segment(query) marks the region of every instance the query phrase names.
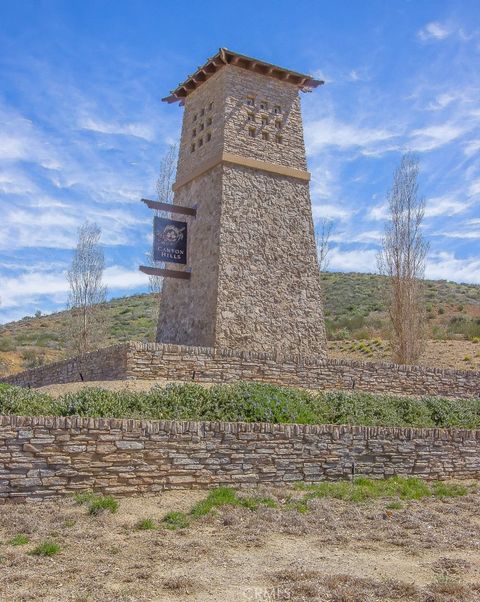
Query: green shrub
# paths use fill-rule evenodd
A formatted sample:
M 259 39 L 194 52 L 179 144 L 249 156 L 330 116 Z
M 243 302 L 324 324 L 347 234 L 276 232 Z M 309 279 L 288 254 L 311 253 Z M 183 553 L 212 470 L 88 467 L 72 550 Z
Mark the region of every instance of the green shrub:
M 103 512 L 107 510 L 112 513 L 116 512 L 119 506 L 119 502 L 111 496 L 100 496 L 95 498 L 89 502 L 88 510 L 90 515 L 96 516 Z
M 32 349 L 28 349 L 23 352 L 22 356 L 23 360 L 23 366 L 27 369 L 37 368 L 43 366 L 45 363 L 45 357 L 43 353 L 39 353 Z
M 47 394 L 30 389 L 5 385 L 0 386 L 0 414 L 9 415 L 47 415 L 51 416 L 60 415 L 65 415 L 65 409 L 61 402 L 55 401 L 52 397 Z
M 167 385 L 154 387 L 149 392 L 109 391 L 88 386 L 77 393 L 69 393 L 56 400 L 44 393 L 12 386 L 0 386 L 0 414 L 25 415 L 52 415 L 173 420 L 231 421 L 312 424 L 350 424 L 370 426 L 441 427 L 480 428 L 480 398 L 459 400 L 434 397 L 407 397 L 385 394 L 375 394 L 359 391 L 346 391 L 332 390 L 315 392 L 267 384 L 238 382 L 230 385 L 218 385 L 208 388 L 192 383 Z M 371 350 L 363 341 L 358 346 Z
M 149 518 L 145 518 L 147 519 L 142 519 L 137 522 L 136 527 L 137 530 L 154 530 L 156 529 L 156 525 L 153 519 Z
M 80 492 L 73 495 L 73 498 L 77 504 L 84 504 L 92 502 L 97 496 L 98 495 L 91 491 L 86 491 L 84 492 Z
M 4 337 L 1 337 L 0 340 L 0 351 L 3 352 L 8 352 L 13 351 L 17 348 L 14 342 L 11 338 Z
M 32 555 L 46 557 L 50 557 L 55 555 L 60 552 L 60 547 L 57 543 L 47 540 L 40 544 L 29 553 Z
M 236 491 L 230 487 L 219 487 L 209 492 L 208 497 L 196 504 L 189 513 L 194 518 L 199 518 L 211 512 L 214 508 L 218 508 L 227 505 L 239 506 L 254 510 L 261 506 L 272 507 L 276 507 L 276 503 L 273 499 L 269 498 L 254 496 L 249 497 L 245 496 L 238 496 Z
M 24 545 L 28 544 L 30 540 L 26 534 L 20 533 L 22 534 L 18 534 L 11 539 L 8 543 L 13 546 L 17 546 Z
M 173 530 L 186 528 L 190 525 L 187 517 L 185 513 L 173 511 L 168 513 L 164 516 L 163 521 L 164 525 L 169 529 Z
M 97 494 L 91 491 L 79 492 L 81 493 L 74 494 L 73 498 L 77 504 L 87 504 L 89 513 L 94 516 L 98 515 L 107 509 L 112 513 L 116 512 L 119 506 L 119 502 L 111 496 L 104 496 L 100 494 Z
M 431 484 L 416 477 L 408 477 L 396 476 L 388 479 L 372 479 L 365 477 L 358 477 L 352 482 L 348 481 L 336 482 L 325 482 L 309 485 L 302 483 L 296 485 L 297 489 L 307 492 L 304 499 L 323 498 L 334 498 L 354 502 L 361 502 L 372 499 L 385 498 L 398 498 L 402 500 L 417 500 L 432 496 L 439 497 L 453 497 L 466 495 L 469 491 L 466 486 L 441 482 L 435 482 Z

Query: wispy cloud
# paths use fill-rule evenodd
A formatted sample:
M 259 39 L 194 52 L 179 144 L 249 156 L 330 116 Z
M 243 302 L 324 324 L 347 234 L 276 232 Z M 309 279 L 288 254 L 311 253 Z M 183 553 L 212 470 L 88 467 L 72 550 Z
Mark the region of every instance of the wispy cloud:
M 445 196 L 430 198 L 426 200 L 425 217 L 429 218 L 432 217 L 437 217 L 442 215 L 451 216 L 463 213 L 472 205 L 473 201 L 469 200 L 462 201 L 446 194 Z
M 323 218 L 337 220 L 346 220 L 352 217 L 353 212 L 340 206 L 326 203 L 322 203 L 320 204 L 316 204 L 312 206 L 312 209 L 314 221 L 317 221 Z
M 306 123 L 306 142 L 309 150 L 313 155 L 330 147 L 335 147 L 339 149 L 359 149 L 372 152 L 378 152 L 381 148 L 380 144 L 393 139 L 398 135 L 386 128 L 365 126 L 340 121 L 333 117 L 327 117 Z
M 329 255 L 330 262 L 329 266 L 329 270 L 348 271 L 367 272 L 371 273 L 376 271 L 377 251 L 372 249 L 343 250 L 339 247 L 336 246 L 331 248 Z
M 432 40 L 437 41 L 442 40 L 450 36 L 453 32 L 452 28 L 448 26 L 437 21 L 433 21 L 428 23 L 421 29 L 417 33 L 417 37 L 422 41 L 430 41 Z
M 132 136 L 144 139 L 151 142 L 155 137 L 155 130 L 150 123 L 129 123 L 107 122 L 99 119 L 88 117 L 79 121 L 79 128 L 82 129 L 103 134 Z
M 461 137 L 467 130 L 467 128 L 450 123 L 444 123 L 437 125 L 432 125 L 414 130 L 411 134 L 411 149 L 417 151 L 423 152 L 433 150 L 449 143 Z
M 480 259 L 477 255 L 476 257 L 458 258 L 452 252 L 440 252 L 430 256 L 427 261 L 426 274 L 427 278 L 432 279 L 442 279 L 480 284 Z

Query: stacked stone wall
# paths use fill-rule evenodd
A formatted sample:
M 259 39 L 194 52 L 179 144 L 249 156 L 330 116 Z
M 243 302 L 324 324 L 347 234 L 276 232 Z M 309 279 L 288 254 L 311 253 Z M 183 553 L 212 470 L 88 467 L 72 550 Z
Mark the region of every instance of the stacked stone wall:
M 22 372 L 0 379 L 3 382 L 25 387 L 35 388 L 51 384 L 86 381 L 121 380 L 126 378 L 127 366 L 127 353 L 128 345 L 122 344 L 101 349 L 87 354 L 83 357 L 77 357 L 45 365 L 41 367 Z
M 202 347 L 193 347 L 147 343 L 128 343 L 93 352 L 81 360 L 75 359 L 53 364 L 7 377 L 0 381 L 21 386 L 39 387 L 50 384 L 80 381 L 82 376 L 85 381 L 135 379 L 153 380 L 158 379 L 220 383 L 233 382 L 240 380 L 261 382 L 312 389 L 338 389 L 409 395 L 432 395 L 459 398 L 480 397 L 480 373 L 475 371 L 446 370 L 416 366 L 402 366 L 394 364 L 361 362 L 344 360 L 322 360 L 297 357 L 286 357 L 265 353 L 246 353 Z
M 171 488 L 206 488 L 222 485 L 245 486 L 290 484 L 297 481 L 311 482 L 349 478 L 354 464 L 356 473 L 378 478 L 396 475 L 414 475 L 429 479 L 471 479 L 480 477 L 480 431 L 342 426 L 279 425 L 260 423 L 145 421 L 106 419 L 0 416 L 0 503 L 34 501 L 57 497 L 88 489 L 113 495 L 150 493 Z

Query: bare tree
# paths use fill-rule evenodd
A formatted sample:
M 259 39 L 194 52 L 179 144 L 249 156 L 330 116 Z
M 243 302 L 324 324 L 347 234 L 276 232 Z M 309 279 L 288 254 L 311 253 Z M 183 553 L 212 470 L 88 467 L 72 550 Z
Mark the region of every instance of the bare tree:
M 94 223 L 85 222 L 79 229 L 77 246 L 67 276 L 70 287 L 68 305 L 70 309 L 69 331 L 70 347 L 77 354 L 82 355 L 101 345 L 105 332 L 101 318 L 99 314 L 100 306 L 106 299 L 106 288 L 102 282 L 105 263 L 103 251 L 99 244 L 101 233 L 100 227 Z
M 329 265 L 329 260 L 328 256 L 330 249 L 330 239 L 334 224 L 332 220 L 324 217 L 320 223 L 320 227 L 316 233 L 316 241 L 318 261 L 320 272 L 326 271 Z
M 168 148 L 165 154 L 160 161 L 159 171 L 156 184 L 157 201 L 169 203 L 173 203 L 173 192 L 172 188 L 175 180 L 178 148 L 176 144 L 172 144 Z M 149 276 L 149 287 L 151 292 L 160 295 L 163 283 L 163 278 L 158 276 Z M 154 261 L 152 252 L 147 253 L 147 260 L 148 264 L 154 267 L 164 267 L 164 263 Z M 158 216 L 162 216 L 165 212 L 157 211 L 154 213 Z
M 412 364 L 417 362 L 424 348 L 426 334 L 424 310 L 423 285 L 422 280 L 424 276 L 426 254 L 428 250 L 428 244 L 424 239 L 421 228 L 425 209 L 425 200 L 418 196 L 419 161 L 415 155 L 408 153 L 403 156 L 399 165 L 394 174 L 393 185 L 387 196 L 389 212 L 389 219 L 385 227 L 382 250 L 378 254 L 379 272 L 388 277 L 388 309 L 391 326 L 391 341 L 394 361 L 403 364 Z
M 175 181 L 177 157 L 178 149 L 176 144 L 171 144 L 162 158 L 160 162 L 158 177 L 156 183 L 156 187 L 157 197 L 160 202 L 173 203 L 173 192 L 172 187 Z

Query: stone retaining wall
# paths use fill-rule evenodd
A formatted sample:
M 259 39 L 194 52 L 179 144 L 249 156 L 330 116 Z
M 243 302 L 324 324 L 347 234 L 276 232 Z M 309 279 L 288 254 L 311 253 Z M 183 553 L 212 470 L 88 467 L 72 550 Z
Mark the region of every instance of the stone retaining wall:
M 480 431 L 373 427 L 288 425 L 211 422 L 147 421 L 64 417 L 34 417 L 0 416 L 0 503 L 42 500 L 88 489 L 116 495 L 145 493 L 174 488 L 207 488 L 219 485 L 250 486 L 265 483 L 279 485 L 300 481 L 311 482 L 350 478 L 353 462 L 357 473 L 379 478 L 395 475 L 416 475 L 428 479 L 471 479 L 480 477 Z
M 152 379 L 165 378 L 173 380 L 222 383 L 240 380 L 267 382 L 316 389 L 332 389 L 359 390 L 410 395 L 434 395 L 461 398 L 480 396 L 480 373 L 472 371 L 447 370 L 414 366 L 402 366 L 393 364 L 361 362 L 340 360 L 312 360 L 261 353 L 245 353 L 207 348 L 148 343 L 126 343 L 94 352 L 81 359 L 74 359 L 31 370 L 2 379 L 2 381 L 22 386 L 38 387 L 49 384 L 83 380 Z

